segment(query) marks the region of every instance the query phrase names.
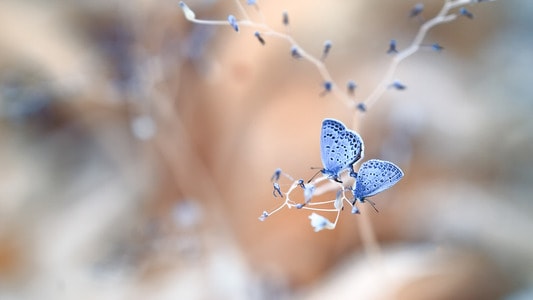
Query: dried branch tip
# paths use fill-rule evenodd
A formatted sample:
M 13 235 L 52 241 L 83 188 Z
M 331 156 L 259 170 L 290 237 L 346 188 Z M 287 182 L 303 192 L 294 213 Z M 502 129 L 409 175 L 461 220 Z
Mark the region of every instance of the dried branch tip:
M 332 42 L 330 40 L 326 40 L 324 43 L 324 46 L 322 56 L 322 60 L 324 60 L 326 58 L 330 51 L 332 46 Z
M 296 46 L 292 46 L 291 49 L 291 56 L 294 58 L 298 59 L 302 57 L 300 53 L 299 52 L 298 48 Z
M 422 3 L 418 3 L 414 5 L 414 6 L 410 12 L 409 17 L 412 18 L 420 15 L 424 8 L 424 4 Z
M 405 90 L 406 88 L 406 86 L 399 81 L 397 80 L 395 81 L 389 86 L 397 90 Z
M 465 8 L 463 7 L 462 6 L 459 10 L 460 15 L 464 16 L 470 19 L 473 19 L 474 17 L 474 15 L 469 11 Z
M 266 42 L 265 41 L 262 36 L 261 36 L 259 32 L 255 32 L 254 35 L 262 45 L 265 45 Z
M 357 83 L 356 85 L 355 81 L 351 80 L 349 82 L 348 80 L 347 87 L 348 92 L 350 95 L 354 95 L 356 87 L 357 87 Z
M 190 21 L 196 20 L 195 19 L 195 14 L 182 0 L 181 2 L 180 0 L 179 5 L 182 10 L 184 14 L 186 19 Z
M 236 18 L 232 15 L 229 15 L 228 17 L 228 21 L 229 23 L 236 32 L 240 31 L 239 30 L 239 29 Z
M 389 49 L 387 50 L 387 54 L 394 54 L 398 53 L 398 51 L 396 47 L 397 43 L 395 39 L 391 39 L 389 46 Z
M 284 11 L 282 15 L 282 21 L 285 26 L 288 26 L 289 24 L 289 19 L 288 12 L 286 11 Z
M 361 102 L 362 103 L 359 103 L 356 107 L 359 111 L 364 112 L 368 111 L 367 110 L 367 108 L 365 104 Z

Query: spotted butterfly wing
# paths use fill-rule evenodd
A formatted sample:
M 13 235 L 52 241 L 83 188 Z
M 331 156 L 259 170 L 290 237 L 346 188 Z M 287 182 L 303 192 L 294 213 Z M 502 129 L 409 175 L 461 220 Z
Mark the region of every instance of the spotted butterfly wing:
M 373 196 L 393 186 L 402 178 L 404 174 L 402 170 L 391 162 L 373 159 L 363 163 L 358 172 L 353 193 L 355 198 L 354 201 L 357 200 L 364 202 L 365 198 Z
M 340 173 L 344 170 L 350 168 L 363 156 L 364 148 L 363 142 L 360 136 L 355 132 L 346 128 L 341 122 L 333 119 L 325 119 L 322 124 L 321 137 L 321 157 L 324 168 L 323 167 L 322 172 L 337 181 Z

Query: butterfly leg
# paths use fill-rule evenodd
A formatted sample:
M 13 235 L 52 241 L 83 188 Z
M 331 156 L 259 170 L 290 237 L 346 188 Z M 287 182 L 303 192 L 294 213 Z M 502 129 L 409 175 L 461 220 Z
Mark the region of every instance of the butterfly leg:
M 331 177 L 330 178 L 337 182 L 342 184 L 343 183 L 339 178 L 337 175 L 335 175 Z
M 375 203 L 372 201 L 368 199 L 366 199 L 367 202 L 371 204 L 372 208 L 378 213 L 379 213 L 378 209 L 375 207 Z M 363 200 L 362 202 L 364 202 Z
M 356 203 L 358 199 L 354 196 L 354 198 L 352 202 L 352 209 L 351 213 L 354 214 L 360 214 L 360 212 L 356 204 Z
M 354 201 L 351 213 L 354 214 L 360 214 L 360 212 L 356 204 L 355 205 L 355 201 Z

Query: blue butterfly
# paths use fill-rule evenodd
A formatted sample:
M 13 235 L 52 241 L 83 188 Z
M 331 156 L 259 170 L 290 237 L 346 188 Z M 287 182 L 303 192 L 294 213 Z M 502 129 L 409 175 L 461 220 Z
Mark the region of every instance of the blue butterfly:
M 359 169 L 356 179 L 354 187 L 352 191 L 354 195 L 352 213 L 359 213 L 358 207 L 354 204 L 358 201 L 361 203 L 368 201 L 376 211 L 375 204 L 366 198 L 373 196 L 383 191 L 388 189 L 397 183 L 404 175 L 402 170 L 391 162 L 373 159 L 363 163 Z
M 363 157 L 364 147 L 361 137 L 355 132 L 346 128 L 341 122 L 333 119 L 325 119 L 322 124 L 321 135 L 321 159 L 324 167 L 321 172 L 336 181 L 340 183 L 339 177 L 341 172 L 349 168 L 351 174 L 355 174 L 353 171 L 353 164 L 355 163 Z

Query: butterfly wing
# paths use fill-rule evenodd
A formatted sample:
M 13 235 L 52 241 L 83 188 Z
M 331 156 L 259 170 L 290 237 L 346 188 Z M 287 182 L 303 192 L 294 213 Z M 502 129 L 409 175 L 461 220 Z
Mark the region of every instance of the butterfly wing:
M 363 163 L 360 168 L 356 180 L 354 194 L 355 198 L 363 201 L 364 198 L 373 196 L 395 185 L 404 175 L 401 169 L 392 163 L 387 161 L 373 159 Z
M 322 124 L 321 139 L 321 157 L 324 168 L 322 173 L 332 176 L 337 177 L 341 171 L 351 166 L 363 156 L 363 143 L 361 137 L 353 131 L 349 130 L 339 121 L 332 119 L 325 119 Z
M 343 150 L 344 161 L 347 162 L 346 167 L 350 167 L 362 158 L 364 153 L 364 147 L 362 139 L 357 133 L 351 130 L 347 129 L 341 135 L 341 139 L 343 142 Z

